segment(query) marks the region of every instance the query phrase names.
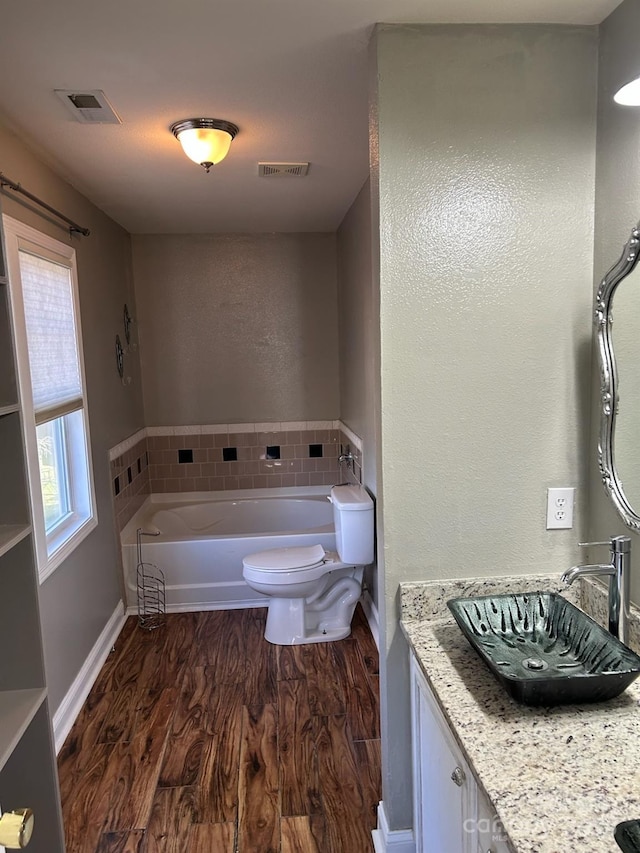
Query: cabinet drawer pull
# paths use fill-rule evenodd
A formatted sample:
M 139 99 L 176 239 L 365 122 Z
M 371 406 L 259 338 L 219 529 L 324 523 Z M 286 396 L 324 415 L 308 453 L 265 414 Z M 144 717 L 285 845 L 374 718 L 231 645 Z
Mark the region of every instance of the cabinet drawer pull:
M 456 767 L 452 773 L 451 776 L 452 781 L 459 787 L 463 785 L 466 779 L 465 774 L 461 767 Z

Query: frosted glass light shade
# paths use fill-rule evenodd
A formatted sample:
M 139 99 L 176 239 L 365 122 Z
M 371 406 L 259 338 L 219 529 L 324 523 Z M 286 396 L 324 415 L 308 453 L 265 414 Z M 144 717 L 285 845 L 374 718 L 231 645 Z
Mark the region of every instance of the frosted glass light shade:
M 614 96 L 614 101 L 620 105 L 633 106 L 640 106 L 640 77 L 639 77 L 622 86 Z
M 180 142 L 186 155 L 193 161 L 203 166 L 208 173 L 211 166 L 221 162 L 227 155 L 232 140 L 238 132 L 237 126 L 223 120 L 198 118 L 180 121 L 172 125 L 171 129 L 173 133 Z
M 186 155 L 196 163 L 200 164 L 206 162 L 216 164 L 222 161 L 227 155 L 232 140 L 229 134 L 224 131 L 198 128 L 185 130 L 180 133 L 178 138 Z

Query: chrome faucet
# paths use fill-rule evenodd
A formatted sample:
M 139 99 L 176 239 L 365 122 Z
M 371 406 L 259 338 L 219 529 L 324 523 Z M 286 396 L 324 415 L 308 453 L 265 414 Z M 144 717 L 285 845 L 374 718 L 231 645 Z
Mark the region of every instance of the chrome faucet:
M 583 546 L 608 545 L 610 549 L 610 563 L 575 566 L 567 570 L 561 577 L 561 581 L 568 586 L 581 576 L 591 575 L 608 576 L 609 580 L 608 609 L 609 631 L 624 643 L 627 643 L 630 594 L 631 538 L 627 536 L 614 536 L 607 542 L 578 543 Z
M 338 465 L 346 464 L 352 467 L 355 460 L 355 458 L 352 452 L 348 446 L 347 446 L 346 450 L 338 457 Z

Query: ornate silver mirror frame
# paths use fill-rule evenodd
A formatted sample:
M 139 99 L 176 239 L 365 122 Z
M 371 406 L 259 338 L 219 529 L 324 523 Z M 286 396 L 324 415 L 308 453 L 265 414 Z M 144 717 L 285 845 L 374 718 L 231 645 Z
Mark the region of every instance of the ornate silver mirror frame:
M 612 329 L 612 300 L 617 287 L 620 283 L 635 267 L 640 257 L 640 224 L 633 229 L 620 258 L 602 280 L 596 296 L 595 318 L 601 375 L 601 422 L 598 446 L 598 459 L 603 484 L 617 511 L 627 526 L 635 530 L 640 530 L 640 517 L 628 500 L 618 471 L 615 464 L 615 431 L 619 400 L 619 383 L 613 346 Z

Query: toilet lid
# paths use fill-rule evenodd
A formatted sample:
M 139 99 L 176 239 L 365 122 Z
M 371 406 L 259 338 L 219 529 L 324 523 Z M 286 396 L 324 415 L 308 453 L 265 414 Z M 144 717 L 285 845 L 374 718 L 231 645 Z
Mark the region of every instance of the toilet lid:
M 293 569 L 310 567 L 322 562 L 327 554 L 321 545 L 273 549 L 255 553 L 244 558 L 243 563 L 249 567 L 259 569 L 289 571 Z

